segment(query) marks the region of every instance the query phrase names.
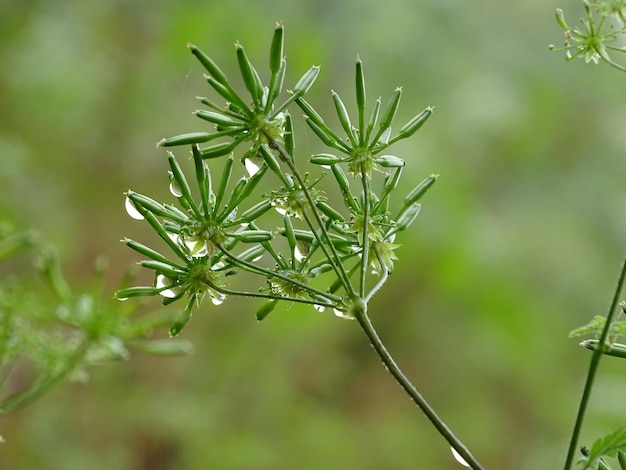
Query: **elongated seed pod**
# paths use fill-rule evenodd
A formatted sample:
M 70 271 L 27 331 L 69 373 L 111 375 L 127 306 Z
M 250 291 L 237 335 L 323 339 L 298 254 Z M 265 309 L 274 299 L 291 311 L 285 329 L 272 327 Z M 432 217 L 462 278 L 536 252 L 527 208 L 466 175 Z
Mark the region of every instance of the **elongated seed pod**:
M 117 299 L 124 300 L 132 297 L 149 296 L 153 296 L 159 294 L 159 289 L 151 286 L 138 286 L 134 287 L 126 288 L 116 291 L 115 296 Z
M 343 159 L 332 154 L 325 153 L 316 154 L 311 156 L 310 161 L 311 163 L 319 165 L 328 165 L 328 166 L 337 164 L 342 162 Z
M 196 110 L 194 113 L 197 117 L 220 126 L 224 128 L 235 127 L 242 128 L 241 123 L 237 122 L 231 118 L 222 114 L 211 111 L 205 110 Z
M 272 232 L 264 230 L 244 230 L 246 231 L 237 232 L 228 234 L 228 236 L 236 239 L 244 243 L 255 243 L 268 241 L 273 238 Z
M 274 299 L 266 302 L 259 308 L 256 314 L 256 317 L 258 321 L 262 321 L 270 313 L 274 310 L 278 302 L 278 299 Z
M 153 260 L 142 260 L 139 264 L 143 267 L 153 270 L 158 273 L 174 279 L 178 278 L 178 277 L 187 273 L 187 269 L 179 269 L 173 266 L 169 263 L 165 263 Z
M 199 150 L 203 159 L 217 158 L 229 154 L 233 150 L 236 145 L 232 142 L 223 142 Z
M 381 104 L 381 99 L 377 98 L 374 102 L 371 109 L 366 130 L 366 134 L 364 140 L 367 144 L 370 140 L 371 133 L 378 120 Z M 375 142 L 378 139 L 374 139 Z
M 263 93 L 263 86 L 255 69 L 240 43 L 236 43 L 236 52 L 239 66 L 244 83 L 251 95 L 256 106 L 260 106 Z
M 389 155 L 382 155 L 374 159 L 374 162 L 385 168 L 392 168 L 401 167 L 405 166 L 405 161 L 397 156 Z
M 332 97 L 340 123 L 353 145 L 357 145 L 352 132 L 352 125 L 350 121 L 349 115 L 345 106 L 339 95 L 335 91 L 331 91 Z
M 290 155 L 293 161 L 295 147 L 295 136 L 293 130 L 291 115 L 289 113 L 285 113 L 284 136 L 284 142 L 286 151 Z
M 406 138 L 409 137 L 421 128 L 421 127 L 432 114 L 434 108 L 428 106 L 426 109 L 413 118 L 406 124 L 400 129 L 398 136 L 391 140 L 390 144 L 402 138 Z
M 202 143 L 206 142 L 212 138 L 212 134 L 205 132 L 193 132 L 162 139 L 156 145 L 159 147 L 164 147 L 185 145 L 192 144 Z
M 209 56 L 199 49 L 194 45 L 188 43 L 188 47 L 192 53 L 200 62 L 211 75 L 213 78 L 223 85 L 228 84 L 228 80 L 226 76 L 213 60 Z
M 410 205 L 418 201 L 430 188 L 436 181 L 439 175 L 432 175 L 427 178 L 421 182 L 405 197 L 404 202 L 405 205 Z
M 174 267 L 181 269 L 183 269 L 183 267 L 174 263 L 173 263 L 160 253 L 140 243 L 130 239 L 125 239 L 121 241 L 123 241 L 127 246 L 135 251 L 156 261 L 169 264 Z
M 277 72 L 281 65 L 281 61 L 283 60 L 284 51 L 284 28 L 282 22 L 278 22 L 275 29 L 271 44 L 270 51 L 270 71 L 274 74 Z
M 296 84 L 293 89 L 293 94 L 299 96 L 303 96 L 311 87 L 315 81 L 319 73 L 320 67 L 318 66 L 312 66 L 300 79 Z

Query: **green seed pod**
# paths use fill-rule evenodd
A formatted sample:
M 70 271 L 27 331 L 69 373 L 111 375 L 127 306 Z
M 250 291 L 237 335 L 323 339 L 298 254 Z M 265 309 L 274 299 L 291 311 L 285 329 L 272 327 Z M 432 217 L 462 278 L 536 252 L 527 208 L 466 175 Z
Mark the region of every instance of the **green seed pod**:
M 434 107 L 427 107 L 426 109 L 412 119 L 400 129 L 399 134 L 390 142 L 392 143 L 402 138 L 406 138 L 414 134 L 425 122 L 432 114 Z
M 416 218 L 419 213 L 421 208 L 420 204 L 415 203 L 405 207 L 396 218 L 396 225 L 391 228 L 385 235 L 385 238 L 387 238 L 394 233 L 402 231 L 408 228 L 413 222 Z
M 618 451 L 617 458 L 618 456 L 618 462 L 620 466 L 621 470 L 626 470 L 626 453 L 625 453 L 622 451 Z
M 333 269 L 331 264 L 327 263 L 325 263 L 311 269 L 308 273 L 314 278 Z
M 212 134 L 205 132 L 195 132 L 193 133 L 188 133 L 162 139 L 157 143 L 157 147 L 165 147 L 185 145 L 192 144 L 202 143 L 206 142 L 212 138 Z
M 230 86 L 226 86 L 209 76 L 205 76 L 206 80 L 213 89 L 230 103 L 229 108 L 235 112 L 241 113 L 247 117 L 251 117 L 253 114 L 246 103 L 243 100 Z
M 266 145 L 261 145 L 259 151 L 265 163 L 269 168 L 281 181 L 284 185 L 288 188 L 293 186 L 282 171 L 278 162 L 278 161 L 272 152 L 268 149 Z
M 306 122 L 313 131 L 322 142 L 326 145 L 335 148 L 337 145 L 337 141 L 331 132 L 327 132 L 328 128 L 324 129 L 317 124 L 309 118 L 307 118 Z
M 130 248 L 137 252 L 154 260 L 164 263 L 168 263 L 175 267 L 182 269 L 182 267 L 172 263 L 164 256 L 156 251 L 140 243 L 127 238 L 121 241 L 126 244 Z
M 269 86 L 267 102 L 265 108 L 267 114 L 271 109 L 273 104 L 280 93 L 283 87 L 285 74 L 286 70 L 286 60 L 282 59 L 280 62 L 280 67 L 276 72 L 272 74 L 270 81 L 270 86 Z
M 298 105 L 308 118 L 309 118 L 320 127 L 325 127 L 324 121 L 320 115 L 317 112 L 307 101 L 302 98 L 298 98 L 295 103 Z
M 203 52 L 194 45 L 188 43 L 188 46 L 192 53 L 201 63 L 210 74 L 216 80 L 223 85 L 228 84 L 228 80 L 226 76 L 210 57 Z
M 168 152 L 168 162 L 170 166 L 173 178 L 177 185 L 177 190 L 181 192 L 179 198 L 181 197 L 185 199 L 189 202 L 192 207 L 195 206 L 191 193 L 191 190 L 189 185 L 182 170 L 179 165 L 174 155 L 170 152 Z
M 158 295 L 159 289 L 149 286 L 137 286 L 118 290 L 115 294 L 115 297 L 120 300 L 125 300 L 129 298 L 135 297 L 146 296 L 151 296 Z
M 162 274 L 170 278 L 175 279 L 188 273 L 186 270 L 177 268 L 168 261 L 167 263 L 162 262 L 153 260 L 142 260 L 139 264 L 143 267 L 153 270 L 159 274 Z
M 175 337 L 179 334 L 190 319 L 193 306 L 196 299 L 195 295 L 191 297 L 189 302 L 185 309 L 179 314 L 174 323 L 170 328 L 169 333 L 171 337 Z
M 252 247 L 244 251 L 237 256 L 238 259 L 247 262 L 252 262 L 256 260 L 262 256 L 265 252 L 265 248 L 260 244 Z
M 223 127 L 224 128 L 232 128 L 234 127 L 241 128 L 240 123 L 236 122 L 231 118 L 222 114 L 216 112 L 205 110 L 196 110 L 194 113 L 196 116 L 204 120 Z
M 265 199 L 255 205 L 241 214 L 233 224 L 249 223 L 255 220 L 266 212 L 272 207 L 270 199 Z
M 379 115 L 381 104 L 381 99 L 377 98 L 372 106 L 368 122 L 366 131 L 365 142 L 369 142 L 371 133 L 377 122 Z M 374 139 L 375 142 L 378 139 Z
M 315 81 L 319 73 L 320 67 L 318 66 L 312 66 L 299 80 L 294 87 L 293 91 L 294 95 L 299 97 L 305 95 L 311 87 Z
M 334 91 L 331 90 L 332 98 L 334 102 L 337 114 L 340 122 L 344 130 L 354 145 L 356 145 L 352 131 L 352 125 L 350 121 L 349 115 L 345 106 L 339 95 Z
M 209 215 L 212 209 L 212 205 L 209 200 L 209 196 L 212 192 L 212 183 L 209 169 L 202 158 L 198 145 L 192 145 L 192 152 L 194 161 L 196 178 L 201 198 L 202 206 L 205 216 Z
M 410 205 L 418 201 L 436 181 L 438 175 L 431 175 L 420 183 L 405 197 L 404 202 L 405 206 Z
M 391 155 L 384 155 L 374 158 L 374 162 L 385 168 L 394 168 L 401 167 L 405 166 L 405 161 L 398 157 Z
M 232 191 L 228 202 L 225 211 L 221 214 L 220 218 L 228 216 L 232 211 L 243 199 L 243 192 L 249 178 L 243 177 L 237 181 Z
M 557 8 L 555 12 L 556 19 L 559 26 L 566 30 L 570 30 L 570 29 L 565 20 L 563 9 Z
M 614 343 L 612 344 L 608 344 L 602 349 L 602 353 L 606 355 L 622 358 L 626 358 L 626 345 L 618 343 Z M 599 340 L 586 340 L 582 342 L 581 341 L 580 345 L 594 351 L 599 347 Z
M 321 201 L 316 203 L 316 207 L 325 215 L 331 219 L 331 220 L 344 221 L 343 215 L 336 210 L 331 206 L 325 202 Z
M 229 154 L 233 150 L 236 145 L 235 142 L 225 142 L 217 144 L 199 150 L 203 159 L 217 158 Z
M 278 299 L 273 299 L 275 300 L 270 300 L 263 304 L 258 310 L 256 314 L 256 317 L 258 321 L 262 321 L 267 315 L 273 311 L 276 306 L 277 302 L 278 304 Z
M 292 121 L 291 117 L 289 113 L 285 113 L 284 138 L 284 142 L 286 151 L 293 159 L 295 147 L 295 138 L 293 130 Z
M 244 231 L 228 234 L 228 236 L 236 239 L 244 243 L 256 243 L 263 242 L 271 240 L 273 236 L 271 232 L 264 230 L 246 230 Z
M 398 87 L 394 92 L 380 122 L 380 128 L 379 135 L 387 128 L 391 126 L 393 121 L 395 117 L 399 106 L 400 100 L 402 93 L 402 88 Z
M 355 80 L 356 98 L 357 106 L 359 114 L 359 119 L 360 123 L 359 130 L 363 133 L 364 112 L 364 108 L 366 100 L 366 95 L 365 82 L 363 68 L 361 59 L 357 56 L 356 65 L 356 73 Z
M 339 165 L 332 165 L 331 169 L 339 186 L 343 196 L 345 202 L 352 212 L 356 212 L 358 208 L 357 204 L 351 192 L 349 182 L 347 176 Z
M 324 153 L 319 154 L 311 155 L 310 162 L 318 165 L 326 165 L 330 166 L 343 162 L 341 161 L 345 160 L 332 154 Z
M 144 211 L 148 211 L 160 217 L 164 217 L 168 218 L 169 215 L 164 206 L 150 198 L 141 194 L 133 192 L 129 190 L 126 194 L 128 198 L 133 204 L 136 209 L 145 217 Z
M 296 246 L 296 238 L 294 233 L 294 229 L 289 215 L 285 214 L 284 219 L 284 225 L 285 229 L 284 234 L 286 236 L 289 246 L 292 260 L 294 259 L 294 255 Z
M 270 71 L 274 74 L 278 71 L 281 65 L 281 61 L 283 60 L 284 40 L 284 28 L 282 22 L 278 22 L 275 29 L 271 44 L 270 51 Z
M 261 180 L 268 167 L 267 165 L 262 165 L 256 173 L 252 176 L 248 178 L 248 182 L 246 185 L 242 194 L 242 199 L 249 197 L 252 192 L 256 187 Z
M 255 105 L 260 106 L 261 104 L 261 99 L 263 95 L 263 86 L 257 72 L 247 56 L 242 46 L 238 43 L 236 43 L 236 51 L 238 62 L 243 80 L 245 85 L 252 97 Z
M 385 177 L 384 184 L 384 195 L 388 194 L 396 188 L 403 170 L 403 167 L 397 167 L 392 170 L 390 174 Z

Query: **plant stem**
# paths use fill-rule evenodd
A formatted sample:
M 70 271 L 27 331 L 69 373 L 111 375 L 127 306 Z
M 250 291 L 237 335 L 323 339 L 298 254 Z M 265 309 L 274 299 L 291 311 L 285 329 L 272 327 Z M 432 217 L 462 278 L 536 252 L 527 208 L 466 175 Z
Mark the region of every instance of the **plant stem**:
M 400 369 L 380 339 L 370 320 L 366 310 L 366 304 L 363 303 L 352 311 L 353 314 L 361 327 L 364 331 L 373 347 L 387 369 L 405 391 L 416 404 L 438 431 L 446 440 L 463 458 L 472 469 L 477 470 L 483 470 L 482 466 L 465 446 L 452 432 L 443 421 L 435 412 Z
M 593 352 L 585 385 L 579 406 L 578 413 L 569 446 L 566 462 L 564 468 L 566 470 L 570 469 L 574 459 L 579 436 L 582 426 L 587 406 L 591 393 L 596 373 L 598 369 L 600 360 L 603 354 L 603 350 L 607 340 L 610 329 L 617 311 L 620 296 L 626 277 L 626 256 L 625 254 L 616 288 L 606 317 L 606 321 L 596 349 Z
M 360 284 L 359 293 L 361 298 L 365 298 L 365 291 L 367 272 L 369 261 L 369 229 L 370 200 L 368 176 L 362 164 L 361 169 L 361 179 L 363 190 L 363 227 L 362 254 L 361 263 Z

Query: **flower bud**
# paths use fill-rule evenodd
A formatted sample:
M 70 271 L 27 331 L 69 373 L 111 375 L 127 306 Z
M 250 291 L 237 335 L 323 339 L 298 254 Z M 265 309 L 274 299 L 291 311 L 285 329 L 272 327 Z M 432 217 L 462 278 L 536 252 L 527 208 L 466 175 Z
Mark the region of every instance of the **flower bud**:
M 394 168 L 401 167 L 405 166 L 405 161 L 398 157 L 391 155 L 383 155 L 379 157 L 376 157 L 373 161 L 383 167 L 388 168 Z

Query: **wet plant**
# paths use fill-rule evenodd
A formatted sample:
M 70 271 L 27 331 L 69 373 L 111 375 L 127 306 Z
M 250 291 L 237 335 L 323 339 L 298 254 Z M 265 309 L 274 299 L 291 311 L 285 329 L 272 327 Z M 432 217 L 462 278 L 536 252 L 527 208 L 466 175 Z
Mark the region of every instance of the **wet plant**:
M 121 299 L 142 296 L 161 296 L 164 305 L 181 302 L 180 314 L 171 325 L 170 335 L 177 336 L 189 321 L 192 313 L 207 298 L 216 306 L 235 296 L 249 297 L 258 320 L 264 320 L 279 304 L 306 303 L 313 309 L 356 321 L 391 374 L 451 446 L 458 461 L 477 470 L 483 467 L 443 422 L 398 367 L 380 339 L 368 316 L 368 302 L 386 283 L 396 260 L 397 239 L 417 218 L 422 197 L 436 181 L 436 175 L 427 176 L 406 195 L 397 195 L 406 160 L 388 152 L 390 145 L 414 135 L 434 112 L 430 105 L 398 128 L 393 126 L 403 91 L 396 87 L 385 106 L 380 98 L 367 104 L 363 62 L 357 57 L 355 73 L 356 116 L 351 116 L 338 93 L 330 93 L 340 127 L 334 130 L 305 97 L 321 70 L 314 65 L 285 93 L 284 27 L 278 23 L 271 42 L 269 58 L 269 78 L 265 83 L 240 44 L 236 44 L 236 59 L 245 90 L 238 90 L 211 57 L 192 44 L 189 49 L 207 71 L 206 80 L 214 95 L 198 99 L 203 107 L 194 113 L 210 127 L 208 131 L 186 133 L 162 139 L 157 146 L 169 148 L 181 147 L 184 160 L 191 156 L 193 170 L 185 172 L 173 152 L 168 152 L 169 188 L 176 203 L 162 202 L 134 191 L 126 192 L 126 209 L 132 218 L 146 221 L 162 241 L 160 250 L 127 238 L 123 243 L 146 258 L 140 264 L 154 273 L 153 284 L 122 289 L 115 294 Z M 296 148 L 296 133 L 291 113 L 295 110 L 303 114 L 307 126 L 326 148 L 326 152 L 308 155 Z

